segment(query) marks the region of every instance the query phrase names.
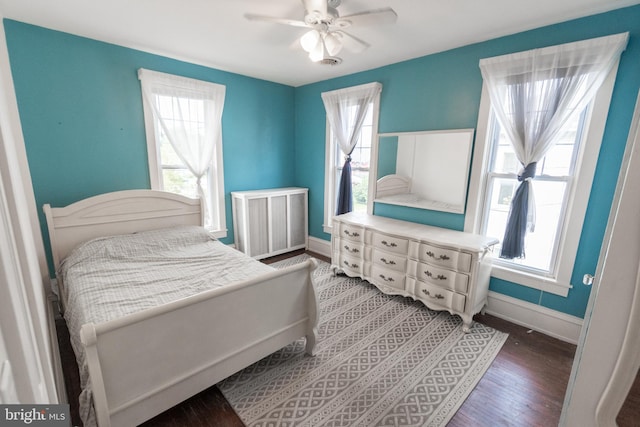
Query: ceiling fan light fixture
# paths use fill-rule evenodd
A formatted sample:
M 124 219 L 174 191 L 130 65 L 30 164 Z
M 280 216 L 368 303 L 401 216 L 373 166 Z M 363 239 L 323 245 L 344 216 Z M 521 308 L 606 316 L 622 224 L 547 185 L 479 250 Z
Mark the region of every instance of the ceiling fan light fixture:
M 314 29 L 304 34 L 300 39 L 300 43 L 302 47 L 306 52 L 310 53 L 316 49 L 319 44 L 322 45 L 321 37 L 319 32 Z
M 320 38 L 319 41 L 315 47 L 309 53 L 309 57 L 312 62 L 317 62 L 322 60 L 325 56 L 325 47 L 323 42 Z
M 301 0 L 305 11 L 304 20 L 274 17 L 247 13 L 245 16 L 248 20 L 269 22 L 296 27 L 306 28 L 308 30 L 297 41 L 307 54 L 310 60 L 317 63 L 335 65 L 343 61 L 336 56 L 344 49 L 354 53 L 359 53 L 371 46 L 367 42 L 344 30 L 356 26 L 372 26 L 395 23 L 397 19 L 397 14 L 392 8 L 388 7 L 367 10 L 342 17 L 337 8 L 341 5 L 343 0 Z
M 342 36 L 338 33 L 327 33 L 324 38 L 324 43 L 328 53 L 330 56 L 334 56 L 338 54 L 341 50 L 343 46 L 342 40 Z

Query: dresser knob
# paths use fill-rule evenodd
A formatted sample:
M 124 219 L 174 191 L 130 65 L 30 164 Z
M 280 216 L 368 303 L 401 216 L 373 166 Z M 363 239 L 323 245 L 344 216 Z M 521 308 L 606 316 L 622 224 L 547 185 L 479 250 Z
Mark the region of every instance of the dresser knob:
M 447 277 L 441 274 L 434 276 L 431 272 L 427 270 L 428 271 L 424 271 L 424 274 L 428 277 L 439 280 L 447 280 Z
M 424 289 L 422 289 L 423 294 L 424 293 L 431 298 L 438 299 L 442 299 L 446 298 L 441 294 L 438 294 L 432 295 L 428 290 Z
M 426 254 L 428 256 L 435 259 L 444 260 L 449 260 L 450 258 L 450 257 L 446 255 L 442 255 L 436 256 L 433 252 L 429 251 L 427 251 Z
M 354 248 L 352 249 L 347 245 L 344 246 L 344 247 L 348 252 L 355 253 L 359 253 L 359 249 L 358 248 Z
M 356 269 L 357 269 L 360 267 L 356 264 L 354 263 L 350 263 L 346 260 L 342 263 L 348 267 Z

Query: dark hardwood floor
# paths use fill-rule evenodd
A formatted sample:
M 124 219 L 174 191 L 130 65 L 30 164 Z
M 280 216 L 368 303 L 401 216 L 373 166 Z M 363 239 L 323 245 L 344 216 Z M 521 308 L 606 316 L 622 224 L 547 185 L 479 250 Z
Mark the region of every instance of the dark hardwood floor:
M 559 419 L 576 347 L 567 343 L 489 315 L 477 315 L 474 320 L 508 333 L 509 337 L 491 366 L 449 423 L 448 427 L 557 426 Z M 213 427 L 243 427 L 244 425 L 217 387 L 213 386 L 143 424 L 146 427 L 192 426 Z M 77 397 L 80 391 L 78 371 L 64 320 L 59 318 L 56 323 L 66 385 L 70 403 L 73 426 L 81 426 L 77 409 Z M 617 420 L 620 427 L 640 427 L 640 377 L 637 377 L 631 392 Z M 297 252 L 264 261 L 269 263 L 303 252 Z M 316 254 L 311 254 L 321 259 L 328 260 Z

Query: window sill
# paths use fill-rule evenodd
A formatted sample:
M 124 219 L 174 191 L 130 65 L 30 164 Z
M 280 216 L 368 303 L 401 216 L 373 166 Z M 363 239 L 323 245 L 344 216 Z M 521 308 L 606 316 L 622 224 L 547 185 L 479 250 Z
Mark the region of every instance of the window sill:
M 554 278 L 551 278 L 524 272 L 498 265 L 493 265 L 492 269 L 491 276 L 499 279 L 511 282 L 524 286 L 539 290 L 564 297 L 568 295 L 569 289 L 573 288 L 570 283 L 564 282 Z
M 227 238 L 227 229 L 219 230 L 212 230 L 210 229 L 208 230 L 211 235 L 217 239 Z

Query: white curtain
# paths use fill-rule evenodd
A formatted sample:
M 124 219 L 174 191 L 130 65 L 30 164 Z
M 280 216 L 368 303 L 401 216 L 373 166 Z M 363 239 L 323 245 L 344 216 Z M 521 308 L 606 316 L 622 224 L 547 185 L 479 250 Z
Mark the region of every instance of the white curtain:
M 211 204 L 210 195 L 203 190 L 202 180 L 212 168 L 216 145 L 221 143 L 221 121 L 225 97 L 225 86 L 207 82 L 143 69 L 139 69 L 139 74 L 143 95 L 153 111 L 154 117 L 162 128 L 175 152 L 189 170 L 196 178 L 198 195 L 205 201 L 207 222 L 211 223 Z
M 334 135 L 342 151 L 345 155 L 345 162 L 339 188 L 336 214 L 348 213 L 352 208 L 350 156 L 358 141 L 359 134 L 369 106 L 382 89 L 382 85 L 378 82 L 322 93 L 321 95 L 325 108 L 327 117 Z
M 481 72 L 488 89 L 492 107 L 500 124 L 512 143 L 517 157 L 522 166 L 518 179 L 522 182 L 513 199 L 501 256 L 511 258 L 524 257 L 524 233 L 535 226 L 535 209 L 533 203 L 533 194 L 530 182 L 535 176 L 536 165 L 554 144 L 561 129 L 573 114 L 581 113 L 592 99 L 606 77 L 617 62 L 627 43 L 628 33 L 620 34 L 492 58 L 482 59 L 480 63 Z M 513 239 L 517 241 L 513 250 L 508 249 Z M 522 230 L 514 234 L 512 227 Z

